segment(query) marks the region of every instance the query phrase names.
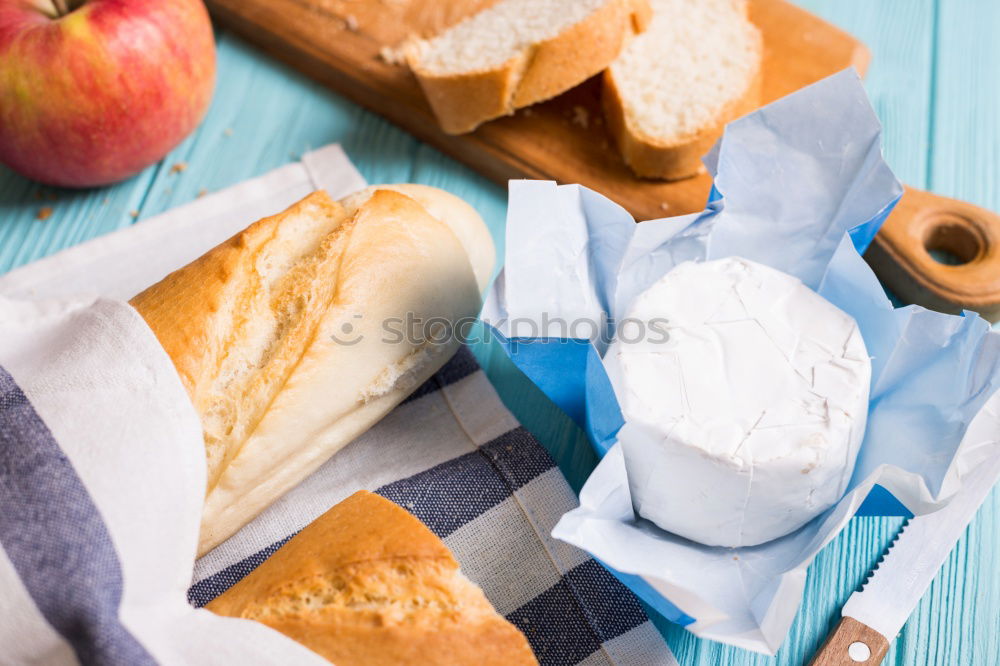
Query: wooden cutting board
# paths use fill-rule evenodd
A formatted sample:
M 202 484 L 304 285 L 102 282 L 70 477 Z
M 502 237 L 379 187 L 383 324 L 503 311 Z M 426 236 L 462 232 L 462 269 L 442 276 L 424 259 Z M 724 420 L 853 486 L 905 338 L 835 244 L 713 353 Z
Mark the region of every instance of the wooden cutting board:
M 497 0 L 206 0 L 214 16 L 270 52 L 502 184 L 511 178 L 538 178 L 583 184 L 608 196 L 629 210 L 638 219 L 648 219 L 703 210 L 712 181 L 707 175 L 669 183 L 636 179 L 622 162 L 604 126 L 599 103 L 599 81 L 595 79 L 547 103 L 519 111 L 516 115 L 485 124 L 472 134 L 454 137 L 441 133 L 416 81 L 405 66 L 389 64 L 379 53 L 402 43 L 409 35 L 430 36 Z M 870 54 L 860 42 L 817 17 L 782 0 L 752 0 L 752 17 L 763 33 L 765 42 L 764 99 L 769 102 L 853 64 L 863 74 Z
M 615 200 L 641 221 L 703 210 L 712 183 L 708 175 L 668 183 L 638 179 L 624 166 L 602 121 L 599 102 L 599 81 L 594 79 L 549 102 L 519 111 L 516 115 L 490 122 L 469 135 L 449 136 L 440 131 L 418 85 L 405 66 L 391 63 L 391 51 L 411 35 L 430 36 L 498 0 L 205 0 L 214 17 L 269 52 L 502 184 L 511 178 L 538 178 L 585 185 Z M 884 283 L 906 300 L 948 312 L 970 307 L 994 321 L 1000 316 L 1000 217 L 981 208 L 910 188 L 895 211 L 888 219 L 866 257 Z M 851 65 L 864 74 L 871 55 L 861 42 L 819 18 L 783 0 L 750 0 L 751 17 L 761 30 L 765 41 L 764 102 L 770 102 Z M 946 250 L 963 265 L 943 265 L 931 257 L 930 250 Z

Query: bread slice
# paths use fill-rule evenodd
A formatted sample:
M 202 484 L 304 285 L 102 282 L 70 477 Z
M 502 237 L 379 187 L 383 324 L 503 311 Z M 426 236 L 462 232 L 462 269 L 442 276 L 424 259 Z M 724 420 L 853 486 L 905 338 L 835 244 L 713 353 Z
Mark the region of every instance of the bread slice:
M 336 203 L 323 192 L 313 193 L 284 212 L 261 220 L 131 300 L 171 357 L 202 421 L 209 477 L 198 553 L 203 553 L 224 540 L 388 412 L 445 363 L 461 343 L 459 338 L 388 341 L 383 325 L 394 319 L 457 321 L 478 314 L 481 293 L 493 268 L 493 246 L 487 229 L 473 209 L 453 195 L 434 188 L 411 186 L 412 197 L 390 188 L 372 188 Z
M 448 547 L 417 519 L 387 499 L 361 490 L 332 508 L 298 534 L 255 570 L 206 607 L 220 615 L 256 620 L 296 640 L 338 666 L 517 666 L 538 664 L 524 636 L 494 610 L 479 588 L 463 576 Z
M 468 18 L 429 40 L 415 42 L 406 49 L 407 62 L 419 81 L 443 130 L 451 135 L 469 132 L 485 121 L 513 113 L 516 109 L 549 99 L 575 86 L 606 68 L 618 55 L 634 34 L 642 31 L 649 16 L 648 0 L 502 0 L 496 4 Z
M 606 121 L 625 161 L 635 174 L 648 178 L 672 180 L 693 176 L 703 170 L 700 159 L 714 144 L 726 123 L 758 107 L 761 102 L 761 72 L 763 45 L 760 31 L 749 21 L 746 0 L 650 0 L 654 15 L 646 32 L 634 39 L 604 73 L 602 99 Z

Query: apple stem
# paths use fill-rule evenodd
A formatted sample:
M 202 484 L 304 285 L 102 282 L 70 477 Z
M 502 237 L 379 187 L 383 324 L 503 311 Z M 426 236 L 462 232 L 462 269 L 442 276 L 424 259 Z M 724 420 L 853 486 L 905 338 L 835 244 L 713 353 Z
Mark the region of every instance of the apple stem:
M 76 10 L 82 4 L 82 0 L 50 0 L 50 1 L 54 8 L 56 18 L 60 18 L 69 14 Z

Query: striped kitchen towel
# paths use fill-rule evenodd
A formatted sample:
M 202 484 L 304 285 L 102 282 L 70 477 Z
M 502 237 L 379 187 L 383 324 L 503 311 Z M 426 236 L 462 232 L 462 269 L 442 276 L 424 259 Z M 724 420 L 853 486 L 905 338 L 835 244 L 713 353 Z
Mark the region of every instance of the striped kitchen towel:
M 364 184 L 337 147 L 327 147 L 273 173 L 0 277 L 0 664 L 323 664 L 314 654 L 261 624 L 213 615 L 199 607 L 244 576 L 318 515 L 359 488 L 372 489 L 407 508 L 446 540 L 467 575 L 481 586 L 495 606 L 525 632 L 543 664 L 671 665 L 677 663 L 631 593 L 585 553 L 548 536 L 559 516 L 577 504 L 573 493 L 547 453 L 506 410 L 471 354 L 465 349 L 407 401 L 216 550 L 194 561 L 205 470 L 200 425 L 168 358 L 137 314 L 123 300 L 256 218 L 271 213 L 321 185 L 337 197 Z M 101 296 L 73 296 L 83 288 Z
M 497 609 L 524 632 L 543 666 L 676 664 L 636 598 L 614 576 L 584 552 L 548 536 L 561 514 L 577 506 L 576 497 L 548 453 L 505 409 L 469 350 L 463 348 L 451 362 L 369 433 L 361 437 L 235 537 L 199 561 L 188 597 L 200 607 L 241 579 L 320 513 L 360 488 L 371 489 L 408 509 L 444 540 L 460 562 L 464 573 L 481 587 Z

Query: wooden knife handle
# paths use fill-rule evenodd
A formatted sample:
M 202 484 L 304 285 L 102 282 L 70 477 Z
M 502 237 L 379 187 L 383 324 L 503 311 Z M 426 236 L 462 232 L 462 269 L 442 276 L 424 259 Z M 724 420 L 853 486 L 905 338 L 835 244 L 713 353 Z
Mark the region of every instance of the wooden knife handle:
M 913 303 L 944 312 L 956 313 L 964 309 L 976 310 L 992 323 L 1000 319 L 1000 215 L 975 205 L 906 186 L 904 195 L 875 238 L 865 257 L 882 282 L 906 303 Z M 955 265 L 940 264 L 930 253 L 934 250 L 944 251 L 960 262 Z
M 878 632 L 851 617 L 843 617 L 835 629 L 828 637 L 810 663 L 810 666 L 876 666 L 882 662 L 889 648 L 889 641 Z

